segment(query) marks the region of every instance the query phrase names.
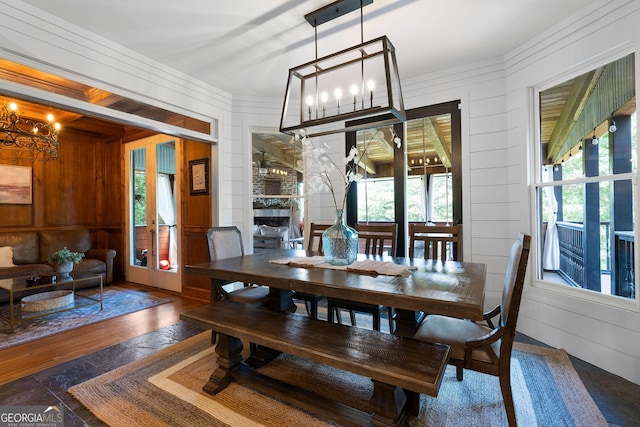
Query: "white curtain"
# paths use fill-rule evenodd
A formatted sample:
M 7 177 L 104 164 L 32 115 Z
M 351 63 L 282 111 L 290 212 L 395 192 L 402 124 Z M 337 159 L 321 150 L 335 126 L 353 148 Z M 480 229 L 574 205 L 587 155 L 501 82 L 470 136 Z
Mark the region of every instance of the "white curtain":
M 431 222 L 433 215 L 433 179 L 428 179 L 427 175 L 423 175 L 421 178 L 421 206 L 422 210 L 421 214 L 425 222 Z M 427 182 L 429 183 L 427 186 Z
M 169 227 L 169 263 L 171 268 L 174 269 L 178 267 L 177 262 L 177 241 L 175 205 L 174 190 L 171 186 L 171 182 L 167 174 L 158 174 L 157 193 L 157 203 L 158 213 Z
M 432 175 L 429 180 L 427 212 L 427 222 L 430 224 L 434 223 L 433 222 L 434 210 L 434 180 Z
M 560 256 L 558 232 L 556 224 L 558 203 L 554 191 L 554 187 L 545 187 L 544 192 L 551 210 L 550 216 L 548 220 L 543 251 L 543 269 L 548 270 L 559 270 L 560 266 Z
M 422 218 L 426 221 L 428 220 L 429 192 L 427 188 L 426 182 L 427 176 L 421 176 L 421 212 Z

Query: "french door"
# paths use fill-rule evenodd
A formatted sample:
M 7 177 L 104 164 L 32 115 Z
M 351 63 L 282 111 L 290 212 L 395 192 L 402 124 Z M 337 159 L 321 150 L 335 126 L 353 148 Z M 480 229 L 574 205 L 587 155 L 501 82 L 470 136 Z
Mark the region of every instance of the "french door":
M 128 281 L 147 285 L 177 292 L 181 292 L 180 247 L 178 227 L 180 223 L 179 212 L 176 208 L 180 203 L 178 190 L 180 181 L 179 170 L 179 139 L 164 135 L 158 135 L 126 144 L 126 170 L 128 194 L 127 201 L 127 255 L 126 276 Z
M 407 110 L 407 119 L 403 124 L 389 125 L 346 133 L 346 154 L 354 144 L 361 155 L 361 172 L 363 177 L 349 194 L 347 202 L 347 223 L 352 225 L 358 222 L 395 222 L 398 226 L 397 256 L 405 256 L 408 240 L 408 223 L 412 222 L 445 225 L 462 223 L 462 203 L 461 128 L 459 100 L 440 104 Z

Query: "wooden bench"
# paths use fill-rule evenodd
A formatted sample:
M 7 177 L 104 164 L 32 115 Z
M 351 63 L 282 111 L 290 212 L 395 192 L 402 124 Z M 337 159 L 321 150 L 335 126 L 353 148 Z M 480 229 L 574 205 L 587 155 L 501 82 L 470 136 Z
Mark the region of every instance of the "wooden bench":
M 436 397 L 438 392 L 448 360 L 449 347 L 400 337 L 372 330 L 358 328 L 311 319 L 298 315 L 273 311 L 267 309 L 226 300 L 196 308 L 181 314 L 181 319 L 204 329 L 211 329 L 219 334 L 216 348 L 218 366 L 202 390 L 215 395 L 232 381 L 246 383 L 248 366 L 242 362 L 242 339 L 263 347 L 287 353 L 370 378 L 375 386 L 369 403 L 371 414 L 365 414 L 366 422 L 351 413 L 340 420 L 346 425 L 404 425 L 408 411 L 416 414 L 415 399 L 421 393 Z M 278 398 L 286 394 L 300 396 L 303 409 L 321 411 L 327 400 L 309 397 L 308 393 L 297 389 L 294 393 L 281 392 L 282 386 L 270 386 L 261 378 L 263 388 L 280 393 Z M 341 411 L 334 406 L 326 406 L 324 414 L 330 417 L 340 416 Z

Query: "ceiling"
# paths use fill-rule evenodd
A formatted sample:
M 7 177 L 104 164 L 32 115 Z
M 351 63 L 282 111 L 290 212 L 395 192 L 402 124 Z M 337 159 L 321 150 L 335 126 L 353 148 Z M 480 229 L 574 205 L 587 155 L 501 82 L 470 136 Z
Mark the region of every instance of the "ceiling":
M 30 4 L 89 31 L 235 95 L 283 96 L 289 68 L 315 59 L 314 28 L 305 21 L 304 15 L 328 4 L 331 0 L 238 0 L 213 2 L 209 0 L 119 0 L 99 1 L 77 0 L 24 0 Z M 550 28 L 589 4 L 591 0 L 374 0 L 373 4 L 363 7 L 364 41 L 387 35 L 396 48 L 399 72 L 403 80 L 423 74 L 484 60 L 500 57 Z M 356 11 L 318 26 L 318 57 L 322 56 L 360 43 L 360 13 Z
M 328 4 L 332 0 L 236 0 L 232 2 L 147 0 L 102 2 L 82 0 L 23 0 L 28 3 L 73 24 L 235 95 L 283 97 L 288 69 L 314 59 L 314 28 L 305 21 L 304 15 Z M 375 0 L 363 9 L 363 29 L 365 41 L 386 34 L 395 46 L 400 76 L 404 79 L 484 60 L 499 58 L 583 8 L 591 1 L 584 0 Z M 423 153 L 442 164 L 442 152 L 451 150 L 450 118 L 446 115 L 407 123 L 407 147 L 409 155 Z M 317 27 L 319 57 L 360 43 L 360 12 L 355 11 Z M 263 157 L 277 166 L 294 168 L 301 149 L 292 145 L 289 136 L 261 134 L 254 136 L 254 160 L 258 163 Z M 392 157 L 393 136 L 387 127 L 382 133 L 372 129 L 359 132 L 359 148 L 366 144 L 371 176 L 389 174 Z M 87 130 L 93 126 L 98 133 L 122 138 L 129 131 L 121 126 L 67 112 L 57 111 L 65 127 Z M 29 76 L 30 81 L 57 86 L 57 90 L 71 91 L 112 106 L 124 101 L 115 95 L 92 88 L 77 87 L 71 82 L 57 82 L 50 76 Z M 140 110 L 140 105 L 123 105 L 123 111 Z M 148 117 L 158 119 L 155 115 L 167 113 L 151 111 Z M 1 69 L 13 71 L 6 65 Z

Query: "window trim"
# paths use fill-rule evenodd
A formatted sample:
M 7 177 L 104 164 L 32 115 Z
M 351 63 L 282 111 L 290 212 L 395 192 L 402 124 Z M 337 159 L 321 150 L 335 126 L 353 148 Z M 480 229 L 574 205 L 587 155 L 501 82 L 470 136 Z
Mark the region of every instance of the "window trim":
M 529 161 L 531 169 L 530 204 L 533 238 L 536 250 L 532 254 L 532 260 L 534 264 L 534 274 L 532 280 L 532 287 L 579 299 L 633 312 L 640 312 L 640 279 L 635 275 L 636 296 L 634 300 L 614 295 L 609 295 L 582 288 L 576 288 L 555 283 L 548 280 L 541 279 L 542 258 L 541 235 L 541 211 L 538 206 L 539 200 L 539 192 L 547 187 L 628 180 L 632 181 L 634 209 L 634 241 L 638 241 L 640 217 L 638 194 L 638 178 L 640 174 L 639 170 L 629 173 L 604 175 L 549 182 L 542 182 L 542 157 L 540 139 L 540 126 L 541 114 L 539 101 L 541 92 L 582 74 L 590 70 L 617 60 L 626 55 L 634 54 L 634 59 L 638 59 L 638 54 L 634 50 L 626 49 L 621 49 L 615 52 L 600 56 L 571 69 L 565 71 L 539 84 L 529 87 L 530 129 L 529 133 L 532 143 L 528 152 L 532 154 Z M 634 251 L 634 261 L 636 266 L 640 266 L 640 251 Z M 639 158 L 640 144 L 636 148 L 636 157 Z M 636 99 L 638 91 L 638 79 L 636 78 Z M 636 100 L 636 116 L 638 117 L 638 104 Z M 640 133 L 636 126 L 636 139 Z M 636 76 L 638 75 L 638 69 L 636 65 Z

